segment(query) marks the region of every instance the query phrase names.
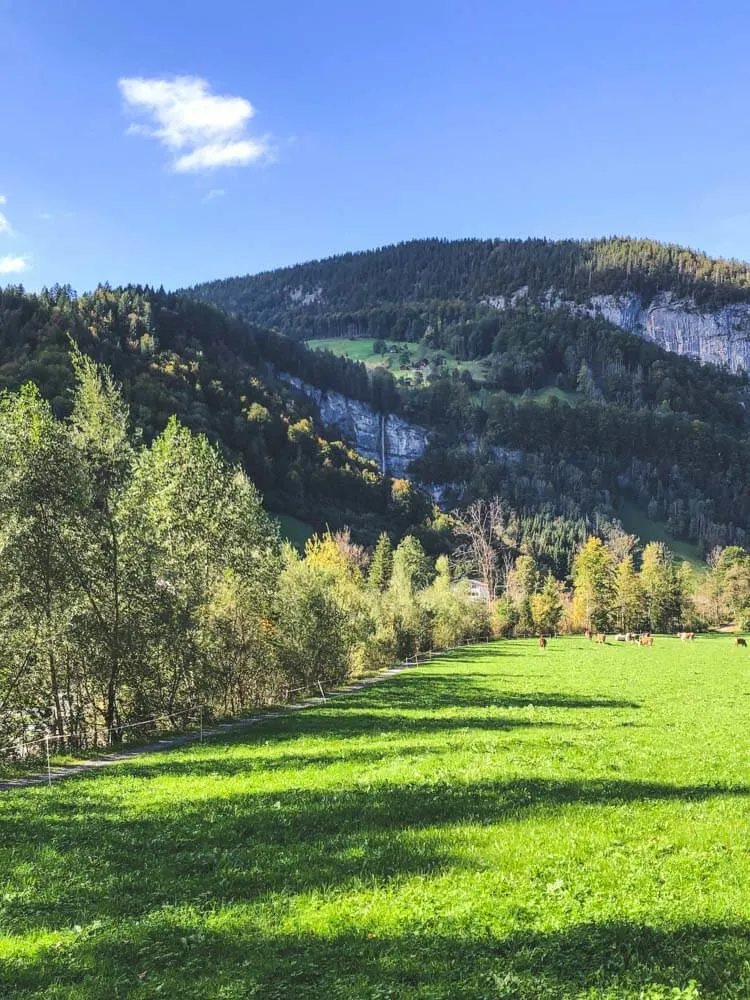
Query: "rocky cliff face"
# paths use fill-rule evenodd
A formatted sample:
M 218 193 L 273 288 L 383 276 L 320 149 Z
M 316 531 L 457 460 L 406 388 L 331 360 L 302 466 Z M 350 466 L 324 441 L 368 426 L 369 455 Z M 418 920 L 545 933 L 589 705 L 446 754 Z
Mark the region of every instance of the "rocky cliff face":
M 691 300 L 677 299 L 670 293 L 661 293 L 645 308 L 638 295 L 610 296 L 595 296 L 587 312 L 600 314 L 614 324 L 654 342 L 669 351 L 694 357 L 702 361 L 725 366 L 734 371 L 750 370 L 750 306 L 746 304 L 729 305 L 713 312 L 700 312 Z
M 286 373 L 280 373 L 279 377 L 315 401 L 319 409 L 321 420 L 328 426 L 338 426 L 348 441 L 363 455 L 377 462 L 382 472 L 399 477 L 405 476 L 410 463 L 423 455 L 427 445 L 428 433 L 426 429 L 410 423 L 398 416 L 380 414 L 367 404 L 344 396 L 334 391 L 326 392 Z
M 691 299 L 677 299 L 671 292 L 660 293 L 646 306 L 637 294 L 593 296 L 588 304 L 582 305 L 569 301 L 550 290 L 542 303 L 550 308 L 564 307 L 580 314 L 600 315 L 618 327 L 652 341 L 667 350 L 728 368 L 733 371 L 750 371 L 750 304 L 729 305 L 712 312 L 701 312 Z M 501 310 L 516 304 L 519 297 L 523 297 L 528 289 L 524 288 L 507 300 L 501 296 L 485 300 L 490 305 Z

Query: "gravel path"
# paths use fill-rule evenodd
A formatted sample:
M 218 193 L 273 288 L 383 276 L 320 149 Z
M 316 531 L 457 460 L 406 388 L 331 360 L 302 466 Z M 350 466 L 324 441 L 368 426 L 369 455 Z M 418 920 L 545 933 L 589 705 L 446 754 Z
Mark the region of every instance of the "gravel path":
M 166 751 L 201 739 L 198 731 L 163 739 L 154 743 L 117 751 L 73 764 L 53 767 L 50 774 L 43 772 L 0 781 L 0 793 L 28 787 L 47 784 L 49 780 L 56 781 L 126 761 L 147 754 Z M 417 665 L 412 663 L 404 663 L 370 677 L 365 678 L 326 694 L 325 698 L 314 697 L 273 710 L 261 712 L 233 722 L 203 730 L 203 740 L 245 730 L 262 721 L 300 710 L 319 706 L 330 700 L 343 697 L 390 678 Z

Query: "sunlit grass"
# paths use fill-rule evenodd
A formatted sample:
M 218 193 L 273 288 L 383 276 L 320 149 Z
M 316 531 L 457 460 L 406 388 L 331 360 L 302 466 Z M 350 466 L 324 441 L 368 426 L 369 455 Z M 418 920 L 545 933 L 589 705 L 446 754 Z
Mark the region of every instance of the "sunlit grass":
M 662 542 L 670 548 L 678 560 L 684 560 L 689 562 L 695 572 L 701 576 L 706 572 L 708 566 L 700 554 L 697 545 L 691 542 L 675 538 L 667 531 L 664 523 L 650 519 L 647 514 L 633 503 L 625 501 L 620 503 L 617 512 L 617 516 L 621 521 L 626 531 L 630 532 L 638 536 L 643 544 L 653 541 Z
M 482 383 L 486 374 L 482 361 L 461 361 L 444 349 L 428 348 L 412 342 L 404 342 L 386 341 L 389 347 L 397 346 L 398 352 L 391 351 L 385 354 L 379 354 L 374 351 L 375 338 L 325 338 L 308 340 L 305 344 L 313 349 L 330 351 L 335 354 L 363 363 L 369 368 L 381 367 L 389 363 L 391 372 L 397 377 L 403 376 L 412 377 L 414 372 L 411 366 L 418 358 L 423 357 L 429 361 L 439 358 L 443 361 L 445 374 L 454 370 L 470 372 L 475 380 Z M 402 353 L 408 354 L 410 360 L 409 367 L 404 367 L 399 359 Z
M 474 647 L 318 709 L 270 720 L 244 736 L 139 759 L 106 773 L 0 796 L 0 996 L 60 998 L 376 998 L 645 998 L 750 996 L 750 657 L 725 637 L 699 637 L 693 644 L 658 637 L 653 650 L 555 639 L 545 652 L 524 641 Z

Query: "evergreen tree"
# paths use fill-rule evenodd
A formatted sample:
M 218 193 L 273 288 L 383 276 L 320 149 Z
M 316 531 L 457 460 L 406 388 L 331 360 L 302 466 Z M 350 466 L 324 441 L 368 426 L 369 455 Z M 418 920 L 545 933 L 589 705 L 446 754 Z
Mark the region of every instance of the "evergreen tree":
M 518 605 L 518 611 L 516 629 L 518 635 L 527 636 L 534 634 L 535 624 L 530 597 L 523 597 Z
M 386 590 L 390 582 L 393 570 L 393 548 L 389 537 L 384 531 L 379 537 L 373 553 L 368 575 L 368 582 L 373 588 L 381 592 Z
M 422 589 L 428 585 L 431 574 L 429 561 L 420 542 L 411 535 L 406 535 L 394 551 L 391 580 L 391 587 L 406 593 L 412 593 Z
M 541 591 L 532 595 L 530 599 L 532 619 L 535 631 L 540 635 L 546 635 L 555 634 L 563 614 L 563 604 L 560 589 L 560 585 L 550 572 L 546 577 Z
M 672 554 L 663 543 L 651 542 L 644 549 L 640 574 L 640 582 L 644 596 L 645 617 L 650 631 L 669 631 L 681 623 L 683 615 L 682 596 Z

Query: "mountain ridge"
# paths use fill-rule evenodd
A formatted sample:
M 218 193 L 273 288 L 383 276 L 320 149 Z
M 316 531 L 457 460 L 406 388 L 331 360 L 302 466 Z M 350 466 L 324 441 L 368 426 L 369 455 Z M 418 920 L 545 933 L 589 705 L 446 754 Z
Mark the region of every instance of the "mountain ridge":
M 649 339 L 666 349 L 738 371 L 750 371 L 750 266 L 744 262 L 711 257 L 688 248 L 641 239 L 615 237 L 596 240 L 418 240 L 313 261 L 262 273 L 204 283 L 184 291 L 245 319 L 278 329 L 296 339 L 337 336 L 382 336 L 417 341 L 433 325 L 454 319 L 473 319 L 493 311 L 524 306 L 601 314 L 617 327 Z

